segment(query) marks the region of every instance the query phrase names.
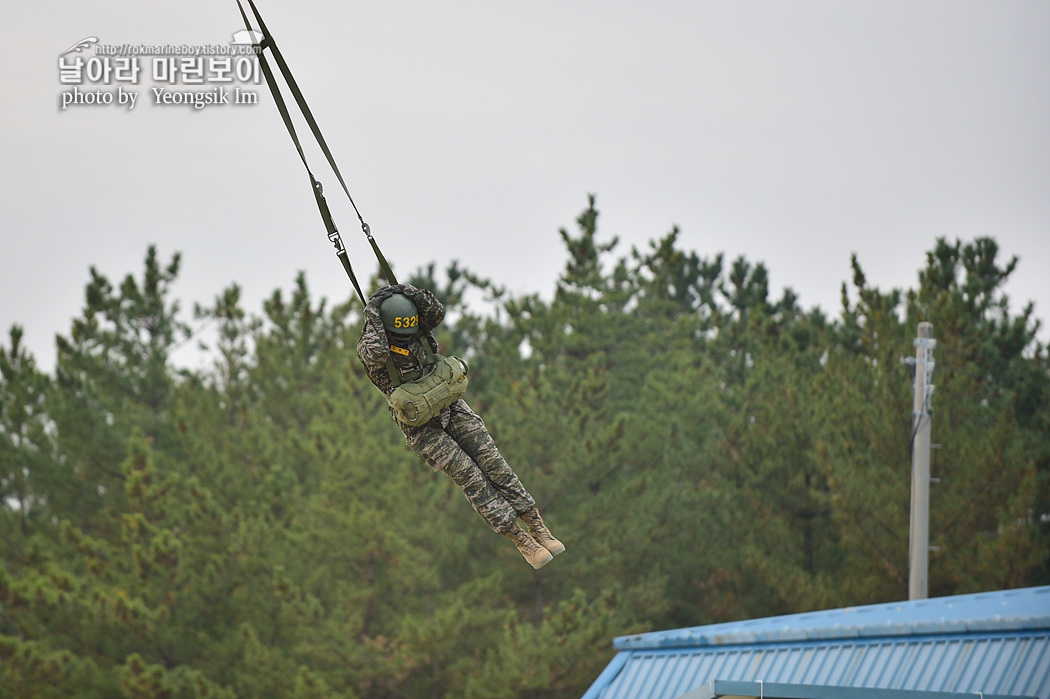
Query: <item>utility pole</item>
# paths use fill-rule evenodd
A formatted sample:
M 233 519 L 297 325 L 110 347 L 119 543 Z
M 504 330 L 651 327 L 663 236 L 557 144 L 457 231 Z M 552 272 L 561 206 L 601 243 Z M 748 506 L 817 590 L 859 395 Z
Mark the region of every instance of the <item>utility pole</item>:
M 909 600 L 927 599 L 928 595 L 929 517 L 930 466 L 932 399 L 934 388 L 930 380 L 935 366 L 932 354 L 937 342 L 933 339 L 933 325 L 929 322 L 920 322 L 915 342 L 916 356 L 906 362 L 915 366 L 913 413 L 912 472 L 909 553 Z

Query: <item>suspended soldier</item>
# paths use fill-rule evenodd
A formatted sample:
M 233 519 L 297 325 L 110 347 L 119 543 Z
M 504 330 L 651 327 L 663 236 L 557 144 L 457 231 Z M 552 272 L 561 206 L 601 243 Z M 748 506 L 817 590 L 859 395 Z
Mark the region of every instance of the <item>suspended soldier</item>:
M 376 291 L 365 305 L 365 325 L 357 350 L 371 380 L 387 397 L 396 421 L 406 436 L 406 442 L 428 465 L 449 475 L 492 529 L 511 539 L 533 568 L 540 568 L 566 548 L 545 527 L 534 500 L 501 455 L 479 416 L 461 399 L 467 384 L 465 364 L 456 358 L 439 356 L 432 331 L 444 318 L 444 308 L 431 292 L 396 283 Z M 268 48 L 353 208 L 386 278 L 393 281 L 394 276 L 356 205 L 313 117 L 275 41 L 253 1 L 248 2 L 266 40 L 258 46 L 258 63 L 287 129 L 308 174 L 318 209 L 338 256 L 360 299 L 366 302 L 320 185 L 310 168 L 280 90 L 263 52 Z M 253 28 L 239 0 L 238 5 L 247 31 Z M 519 517 L 529 526 L 529 532 L 516 523 Z
M 444 307 L 430 291 L 406 284 L 382 287 L 369 298 L 364 310 L 364 328 L 356 350 L 372 382 L 387 396 L 394 419 L 404 433 L 408 446 L 429 466 L 448 475 L 459 486 L 470 503 L 494 531 L 510 539 L 533 568 L 540 568 L 566 549 L 545 526 L 535 502 L 498 450 L 483 421 L 461 397 L 466 390 L 466 365 L 458 358 L 439 355 L 432 331 L 444 320 Z M 528 532 L 517 523 L 519 517 L 528 527 Z

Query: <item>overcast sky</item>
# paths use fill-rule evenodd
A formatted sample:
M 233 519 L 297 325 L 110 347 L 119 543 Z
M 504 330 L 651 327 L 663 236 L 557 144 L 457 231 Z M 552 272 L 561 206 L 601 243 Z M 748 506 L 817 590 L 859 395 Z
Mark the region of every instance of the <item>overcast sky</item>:
M 837 313 L 840 284 L 850 276 L 849 254 L 857 253 L 872 285 L 911 288 L 936 238 L 992 237 L 1021 263 L 1008 289 L 1016 309 L 1031 299 L 1040 318 L 1050 318 L 1050 5 L 1046 0 L 669 1 L 477 0 L 360 2 L 259 0 L 259 6 L 328 139 L 358 206 L 401 277 L 432 261 L 443 269 L 452 259 L 516 292 L 549 294 L 567 258 L 557 229 L 574 227 L 590 193 L 596 194 L 601 236 L 621 238 L 618 256 L 680 227 L 680 246 L 707 257 L 722 252 L 768 265 L 774 297 L 790 285 L 803 305 Z M 184 265 L 174 293 L 188 313 L 194 302 L 208 303 L 234 281 L 243 287 L 246 310 L 260 314 L 262 300 L 304 271 L 315 295 L 341 302 L 352 292 L 324 234 L 301 164 L 264 84 L 259 105 L 155 105 L 148 57 L 135 84 L 136 105 L 62 106 L 59 55 L 89 36 L 106 45 L 226 45 L 242 26 L 235 0 L 11 2 L 0 3 L 0 331 L 19 323 L 42 369 L 53 369 L 55 333 L 66 334 L 81 311 L 91 264 L 114 281 L 141 270 L 147 246 L 156 243 L 164 260 L 181 251 Z M 375 266 L 353 213 L 315 148 L 308 152 L 361 277 L 368 279 Z M 114 79 L 80 88 L 115 92 Z M 68 57 L 97 55 L 89 48 Z

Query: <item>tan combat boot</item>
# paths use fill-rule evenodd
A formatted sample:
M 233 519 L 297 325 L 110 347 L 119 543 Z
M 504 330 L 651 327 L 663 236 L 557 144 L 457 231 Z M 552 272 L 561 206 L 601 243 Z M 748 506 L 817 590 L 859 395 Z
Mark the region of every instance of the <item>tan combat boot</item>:
M 535 540 L 538 543 L 553 555 L 557 555 L 566 550 L 564 544 L 555 538 L 544 524 L 537 507 L 533 508 L 521 514 L 521 519 L 526 522 L 530 530 L 531 535 Z
M 537 543 L 528 533 L 516 523 L 511 527 L 513 528 L 502 534 L 514 543 L 518 550 L 534 569 L 538 569 L 550 562 L 553 558 L 552 554 L 545 548 Z

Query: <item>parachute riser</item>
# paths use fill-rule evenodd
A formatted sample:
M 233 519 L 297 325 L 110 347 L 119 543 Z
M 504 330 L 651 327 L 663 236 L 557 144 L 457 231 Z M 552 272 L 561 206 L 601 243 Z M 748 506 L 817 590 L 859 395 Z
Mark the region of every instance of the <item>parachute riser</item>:
M 311 172 L 310 177 L 313 191 L 320 214 L 327 231 L 327 237 L 335 248 L 336 254 L 350 279 L 360 300 L 365 304 L 365 299 L 349 259 L 347 252 L 333 218 L 326 200 L 323 194 L 323 188 L 320 182 L 315 179 Z
M 334 245 L 336 252 L 362 303 L 366 301 L 350 262 L 349 257 L 324 196 L 322 186 L 312 174 L 289 114 L 273 74 L 266 61 L 264 53 L 268 48 L 317 142 L 327 159 L 360 222 L 362 229 L 379 263 L 381 275 L 391 284 L 397 283 L 391 269 L 354 201 L 317 124 L 276 43 L 265 24 L 253 0 L 247 0 L 263 34 L 262 40 L 257 44 L 259 61 L 265 78 L 283 120 L 310 178 L 315 200 L 326 229 L 329 241 Z M 246 28 L 252 32 L 251 25 L 241 3 L 237 0 L 238 7 Z

